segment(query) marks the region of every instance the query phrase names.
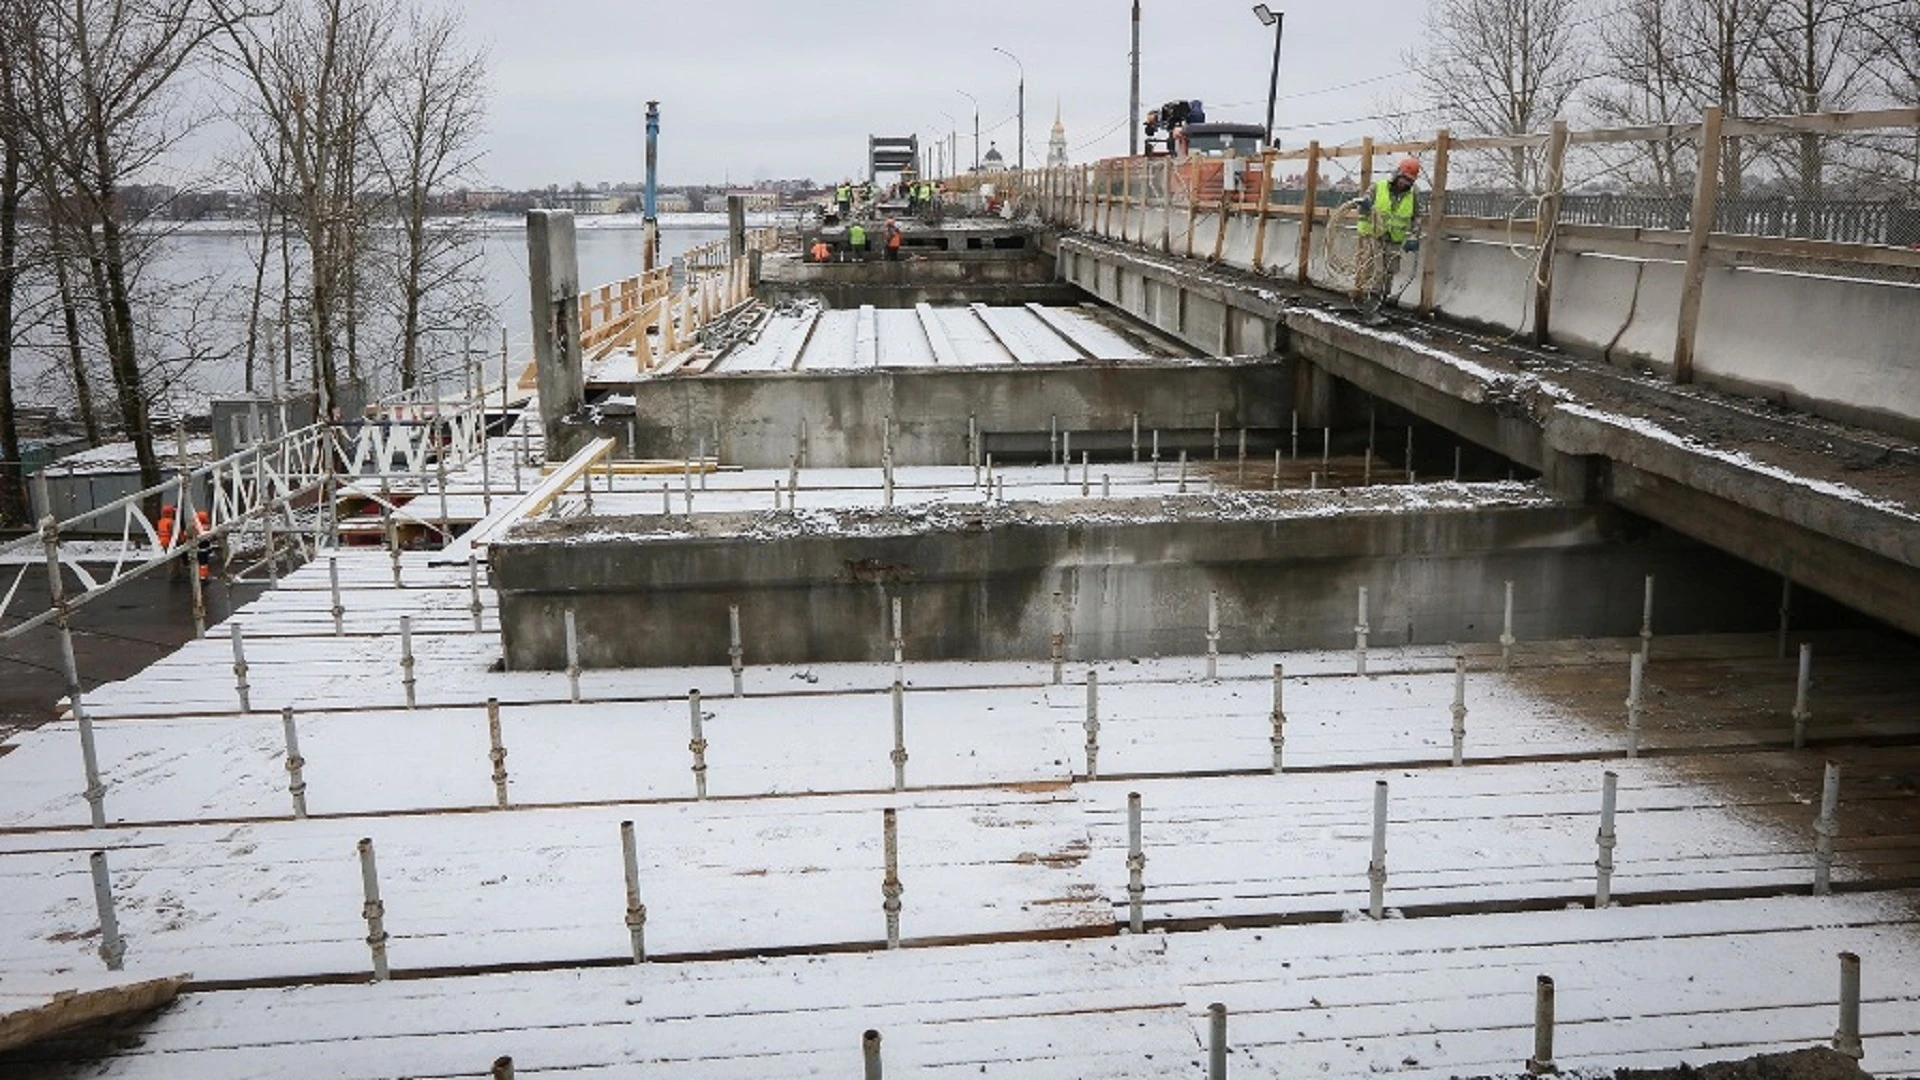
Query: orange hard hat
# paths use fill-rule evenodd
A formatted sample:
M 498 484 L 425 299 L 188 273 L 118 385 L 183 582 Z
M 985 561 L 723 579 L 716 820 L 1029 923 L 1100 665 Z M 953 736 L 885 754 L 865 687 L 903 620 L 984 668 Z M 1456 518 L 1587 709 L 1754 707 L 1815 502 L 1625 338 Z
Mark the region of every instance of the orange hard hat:
M 1420 164 L 1416 157 L 1409 156 L 1402 159 L 1396 167 L 1396 174 L 1405 177 L 1410 180 L 1419 177 L 1421 170 Z
M 161 505 L 161 517 L 173 517 L 176 513 L 176 509 L 175 505 L 170 503 Z

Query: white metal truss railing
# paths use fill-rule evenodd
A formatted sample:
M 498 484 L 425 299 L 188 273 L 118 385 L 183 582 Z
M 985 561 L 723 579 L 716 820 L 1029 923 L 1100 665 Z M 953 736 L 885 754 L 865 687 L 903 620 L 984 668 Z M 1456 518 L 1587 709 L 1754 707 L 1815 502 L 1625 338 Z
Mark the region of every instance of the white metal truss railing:
M 442 459 L 450 468 L 463 468 L 483 451 L 486 435 L 485 405 L 477 400 L 464 403 L 457 408 L 446 412 L 433 405 L 401 404 L 386 409 L 349 430 L 344 472 L 356 476 L 423 476 L 433 471 Z
M 94 600 L 130 580 L 177 557 L 196 544 L 218 541 L 251 524 L 279 520 L 293 528 L 292 504 L 323 495 L 335 474 L 336 435 L 330 427 L 315 425 L 251 446 L 210 464 L 179 473 L 161 483 L 62 521 L 43 519 L 39 532 L 0 546 L 0 566 L 19 566 L 0 601 L 0 617 L 8 616 L 24 582 L 36 566 L 47 574 L 52 606 L 0 631 L 0 640 L 10 640 Z M 73 532 L 118 534 L 119 539 L 88 544 L 84 565 L 76 548 L 62 543 L 62 536 Z M 176 524 L 166 530 L 148 514 L 148 506 L 171 505 L 177 508 Z M 196 492 L 204 487 L 211 493 L 204 530 L 197 521 Z M 55 574 L 63 566 L 81 588 L 70 595 Z M 42 480 L 40 504 L 49 505 Z M 104 573 L 87 568 L 105 563 Z

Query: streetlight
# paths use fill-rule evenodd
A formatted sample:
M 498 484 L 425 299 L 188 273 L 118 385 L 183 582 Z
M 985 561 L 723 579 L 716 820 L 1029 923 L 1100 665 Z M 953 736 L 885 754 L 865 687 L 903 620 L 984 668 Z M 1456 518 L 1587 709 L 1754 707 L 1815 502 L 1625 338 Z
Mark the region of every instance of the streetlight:
M 1263 25 L 1269 25 L 1275 27 L 1275 39 L 1266 122 L 1266 146 L 1274 145 L 1273 135 L 1277 100 L 1277 83 L 1284 23 L 1284 12 L 1274 12 L 1265 3 L 1253 5 L 1253 12 Z
M 953 173 L 958 173 L 957 140 L 958 121 L 952 114 L 942 110 L 938 110 L 950 123 L 950 138 L 945 141 L 947 150 L 946 160 Z M 943 174 L 952 175 L 943 168 Z
M 1008 50 L 997 46 L 992 49 L 1014 61 L 1019 71 L 1018 96 L 1018 128 L 1017 163 L 1020 170 L 1024 171 L 1024 66 L 1018 58 Z
M 977 98 L 965 90 L 957 90 L 956 92 L 968 98 L 973 104 L 974 131 L 973 135 L 974 151 L 974 171 L 978 172 L 980 166 L 979 141 L 980 136 L 979 127 L 979 108 Z

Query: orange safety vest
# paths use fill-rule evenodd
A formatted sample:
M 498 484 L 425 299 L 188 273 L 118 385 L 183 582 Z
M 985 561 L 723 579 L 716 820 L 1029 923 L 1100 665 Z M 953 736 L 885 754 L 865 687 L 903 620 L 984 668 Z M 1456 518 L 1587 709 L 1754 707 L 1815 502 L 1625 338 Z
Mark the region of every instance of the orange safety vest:
M 816 241 L 811 250 L 811 256 L 817 262 L 823 262 L 828 261 L 831 256 L 831 251 L 827 244 L 823 241 Z
M 899 250 L 902 244 L 903 237 L 901 230 L 889 228 L 886 240 L 886 246 L 891 250 Z

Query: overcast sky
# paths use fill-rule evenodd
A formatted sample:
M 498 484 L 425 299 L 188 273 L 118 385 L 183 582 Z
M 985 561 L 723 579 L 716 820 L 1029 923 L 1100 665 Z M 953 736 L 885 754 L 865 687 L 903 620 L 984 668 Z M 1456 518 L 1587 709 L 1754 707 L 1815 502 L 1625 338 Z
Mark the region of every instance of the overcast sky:
M 486 181 L 509 187 L 639 179 L 644 173 L 644 101 L 662 101 L 661 175 L 667 185 L 807 176 L 825 182 L 863 171 L 867 134 L 920 134 L 924 146 L 959 126 L 962 159 L 972 161 L 973 108 L 961 90 L 978 97 L 983 151 L 994 141 L 1014 163 L 1017 66 L 993 47 L 1012 51 L 1026 67 L 1028 164 L 1043 160 L 1057 101 L 1075 161 L 1126 152 L 1130 0 L 974 0 L 928 6 L 911 0 L 680 0 L 459 0 L 473 41 L 488 49 L 494 95 L 484 168 Z M 1418 37 L 1418 0 L 1312 0 L 1287 7 L 1278 125 L 1324 124 L 1406 106 L 1399 54 Z M 1175 98 L 1200 98 L 1214 120 L 1263 122 L 1274 34 L 1240 0 L 1142 0 L 1142 109 Z M 1377 121 L 1281 132 L 1287 145 L 1377 130 Z

